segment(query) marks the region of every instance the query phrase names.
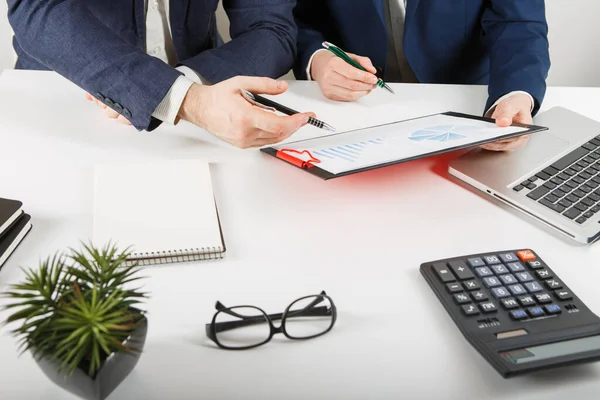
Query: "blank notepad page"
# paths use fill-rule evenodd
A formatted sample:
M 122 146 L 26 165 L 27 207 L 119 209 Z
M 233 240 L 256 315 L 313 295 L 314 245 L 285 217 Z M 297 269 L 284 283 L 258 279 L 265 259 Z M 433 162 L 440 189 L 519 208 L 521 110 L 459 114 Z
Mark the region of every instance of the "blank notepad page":
M 214 251 L 225 251 L 214 198 L 210 172 L 208 163 L 195 160 L 161 160 L 143 163 L 104 165 L 97 166 L 95 170 L 94 209 L 94 241 L 97 246 L 105 246 L 109 241 L 116 244 L 122 249 L 130 245 L 136 257 L 153 257 L 152 253 L 192 252 L 199 253 Z

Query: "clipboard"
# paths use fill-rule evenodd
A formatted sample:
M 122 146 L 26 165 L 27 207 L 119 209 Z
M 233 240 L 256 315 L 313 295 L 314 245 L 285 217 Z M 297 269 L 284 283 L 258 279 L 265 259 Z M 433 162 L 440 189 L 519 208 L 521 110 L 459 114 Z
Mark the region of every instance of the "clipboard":
M 515 123 L 508 127 L 497 127 L 494 119 L 449 111 L 410 119 L 293 142 L 261 148 L 263 152 L 322 179 L 327 180 L 450 152 L 475 147 L 483 144 L 544 131 L 549 128 L 540 126 Z

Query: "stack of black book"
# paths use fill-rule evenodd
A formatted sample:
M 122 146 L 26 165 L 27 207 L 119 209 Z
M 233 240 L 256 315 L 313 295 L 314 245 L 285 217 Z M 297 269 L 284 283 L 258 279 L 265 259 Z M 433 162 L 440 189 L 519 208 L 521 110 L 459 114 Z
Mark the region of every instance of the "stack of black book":
M 22 202 L 15 200 L 0 198 L 0 269 L 10 256 L 16 249 L 31 229 L 32 225 L 30 216 L 24 212 Z

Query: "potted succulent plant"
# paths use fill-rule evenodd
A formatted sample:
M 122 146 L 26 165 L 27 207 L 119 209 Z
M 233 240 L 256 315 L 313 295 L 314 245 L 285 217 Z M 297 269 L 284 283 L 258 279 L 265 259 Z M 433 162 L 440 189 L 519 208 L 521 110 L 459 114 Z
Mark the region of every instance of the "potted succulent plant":
M 135 307 L 148 296 L 136 287 L 139 269 L 136 264 L 127 261 L 128 253 L 110 245 L 98 250 L 92 245 L 84 245 L 81 251 L 71 250 L 66 254 L 58 254 L 43 261 L 37 268 L 24 270 L 26 276 L 22 282 L 12 285 L 4 296 L 13 300 L 6 307 L 11 313 L 6 319 L 6 324 L 19 324 L 10 332 L 18 338 L 21 352 L 30 351 L 44 374 L 55 383 L 66 390 L 85 399 L 104 399 L 118 386 L 133 369 L 138 361 L 145 342 L 147 327 L 147 319 L 144 312 Z

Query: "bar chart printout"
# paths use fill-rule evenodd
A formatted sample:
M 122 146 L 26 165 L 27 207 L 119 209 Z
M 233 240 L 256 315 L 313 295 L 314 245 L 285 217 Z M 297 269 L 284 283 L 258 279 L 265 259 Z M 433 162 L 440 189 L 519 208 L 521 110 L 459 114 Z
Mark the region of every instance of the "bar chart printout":
M 467 145 L 519 132 L 528 131 L 523 127 L 498 127 L 490 122 L 441 114 L 352 131 L 288 143 L 281 147 L 275 146 L 278 151 L 284 148 L 300 151 L 307 150 L 320 161 L 317 166 L 322 169 L 335 174 L 413 158 L 424 155 Z

